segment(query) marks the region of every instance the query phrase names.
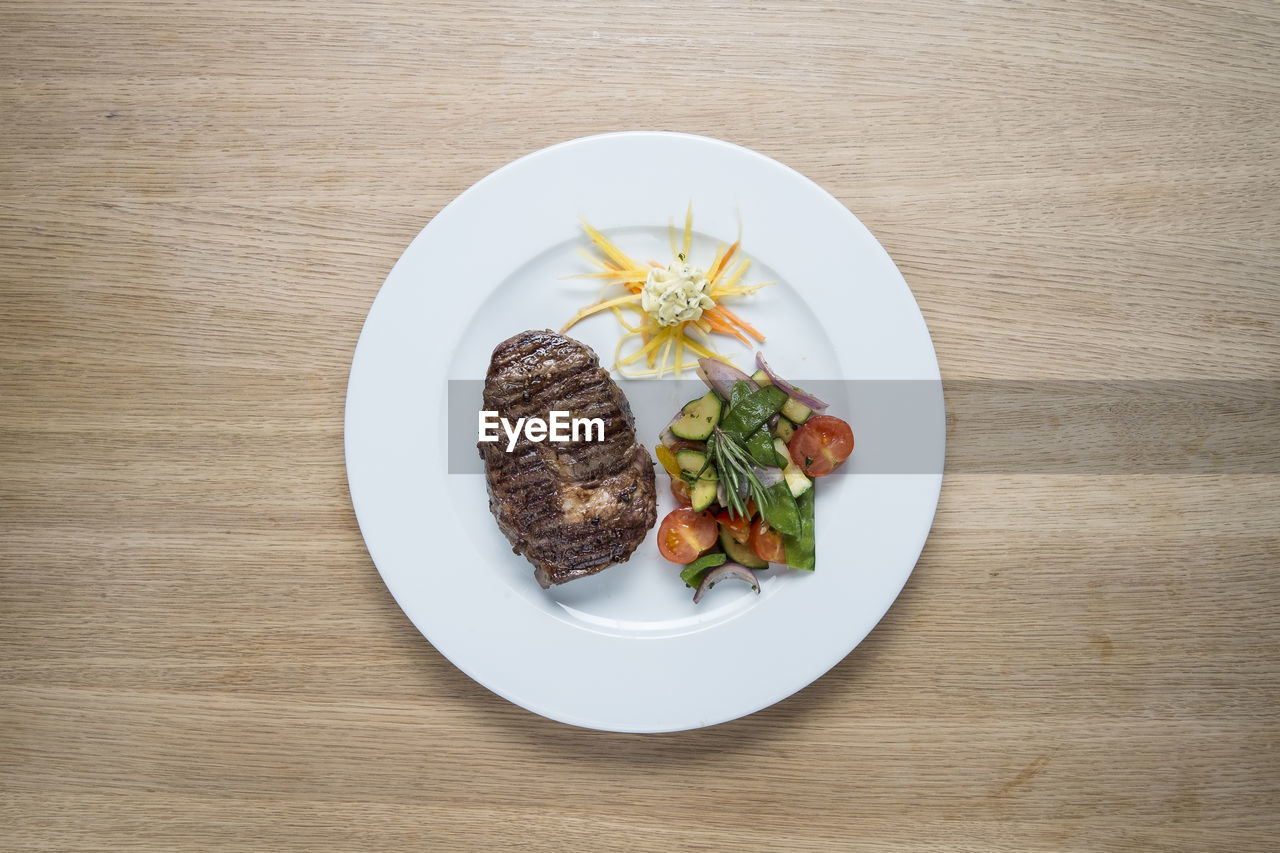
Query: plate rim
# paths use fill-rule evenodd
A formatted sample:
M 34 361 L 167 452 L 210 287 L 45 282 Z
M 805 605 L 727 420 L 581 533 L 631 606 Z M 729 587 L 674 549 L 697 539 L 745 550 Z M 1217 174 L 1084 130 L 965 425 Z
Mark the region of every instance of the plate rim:
M 532 151 L 498 167 L 459 193 L 422 227 L 391 268 L 372 302 L 353 353 L 344 414 L 344 440 L 349 496 L 367 548 L 381 578 L 401 609 L 427 641 L 469 677 L 510 702 L 545 717 L 576 726 L 613 731 L 654 732 L 685 730 L 724 722 L 752 714 L 802 690 L 845 658 L 879 624 L 910 578 L 931 531 L 941 493 L 942 474 L 906 475 L 932 495 L 927 496 L 927 519 L 908 560 L 901 581 L 863 632 L 854 631 L 845 650 L 824 657 L 825 664 L 795 685 L 761 701 L 747 702 L 731 713 L 719 713 L 704 717 L 693 713 L 655 725 L 623 723 L 568 712 L 538 700 L 454 658 L 419 620 L 397 589 L 398 583 L 389 577 L 370 537 L 367 514 L 361 507 L 358 464 L 353 458 L 360 450 L 353 445 L 359 432 L 352 401 L 358 402 L 362 352 L 378 307 L 406 260 L 438 221 L 452 210 L 461 210 L 466 201 L 503 182 L 503 178 L 545 158 L 588 147 L 621 142 L 628 145 L 660 141 L 699 146 L 750 158 L 765 168 L 782 171 L 791 181 L 796 179 L 834 204 L 873 243 L 896 274 L 922 328 L 933 370 L 928 378 L 938 383 L 939 407 L 945 407 L 936 352 L 919 306 L 897 267 L 882 246 L 849 209 L 816 182 L 792 168 L 757 151 L 724 140 L 691 134 L 647 130 L 643 131 L 618 131 L 575 138 Z M 945 454 L 945 429 L 937 438 Z M 439 374 L 447 374 L 447 364 L 440 364 Z

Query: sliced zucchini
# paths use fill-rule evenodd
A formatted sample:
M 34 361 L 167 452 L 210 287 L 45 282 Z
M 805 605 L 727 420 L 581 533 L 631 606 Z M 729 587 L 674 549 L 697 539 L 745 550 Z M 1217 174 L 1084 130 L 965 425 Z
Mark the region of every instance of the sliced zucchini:
M 788 444 L 796 429 L 795 424 L 785 417 L 780 417 L 777 425 L 774 430 L 774 434 Z
M 775 456 L 775 466 L 785 469 L 792 462 L 786 442 L 779 438 L 774 438 L 772 442 L 771 449 Z
M 795 424 L 802 424 L 809 418 L 812 413 L 811 409 L 798 402 L 795 398 L 788 397 L 781 407 L 781 414 Z
M 813 485 L 812 481 L 791 458 L 786 444 L 780 439 L 775 439 L 774 443 L 775 449 L 779 455 L 786 457 L 786 463 L 783 470 L 783 476 L 793 497 L 798 497 L 810 489 Z
M 677 463 L 681 469 L 689 474 L 691 479 L 690 490 L 691 508 L 696 512 L 700 512 L 716 501 L 718 476 L 714 466 L 708 465 L 706 454 L 692 449 L 682 449 L 675 454 Z
M 739 543 L 729 534 L 725 528 L 721 527 L 719 536 L 721 545 L 729 560 L 735 562 L 752 569 L 762 569 L 767 568 L 769 564 L 757 556 L 751 548 L 749 544 Z
M 707 457 L 705 453 L 691 449 L 681 449 L 675 453 L 675 458 L 677 463 L 682 470 L 698 476 L 706 465 L 707 461 Z
M 717 498 L 717 481 L 714 477 L 710 478 L 704 476 L 693 483 L 690 488 L 691 509 L 696 512 L 701 512 L 713 504 Z M 709 473 L 714 474 L 714 469 L 708 469 Z
M 704 440 L 710 435 L 721 417 L 723 404 L 719 397 L 712 391 L 708 391 L 704 396 L 688 403 L 681 410 L 682 416 L 670 426 L 672 433 L 679 438 L 689 440 Z
M 762 369 L 758 369 L 749 377 L 760 386 L 771 385 L 772 381 L 766 372 Z
M 778 454 L 778 467 L 784 467 L 795 464 L 791 460 L 791 448 L 787 448 L 787 443 L 780 438 L 773 438 L 773 452 Z
M 783 472 L 784 479 L 788 485 L 793 497 L 798 497 L 806 492 L 812 487 L 813 483 L 804 473 L 800 467 L 792 463 L 785 468 Z

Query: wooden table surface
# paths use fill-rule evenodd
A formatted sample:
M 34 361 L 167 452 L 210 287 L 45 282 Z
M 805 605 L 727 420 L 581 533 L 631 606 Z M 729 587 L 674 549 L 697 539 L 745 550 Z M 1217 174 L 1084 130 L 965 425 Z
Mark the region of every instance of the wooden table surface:
M 1280 830 L 1280 508 L 1276 465 L 1118 470 L 975 470 L 955 454 L 975 437 L 963 415 L 950 419 L 952 457 L 932 535 L 904 593 L 868 639 L 821 680 L 764 712 L 702 731 L 642 736 L 580 730 L 535 716 L 474 684 L 422 639 L 383 587 L 354 521 L 343 466 L 343 407 L 350 360 L 365 315 L 387 272 L 414 235 L 456 194 L 503 163 L 550 143 L 605 130 L 658 128 L 714 135 L 759 150 L 811 176 L 863 219 L 898 263 L 927 318 L 945 379 L 1276 380 L 1280 371 L 1280 8 L 1273 2 L 787 3 L 235 3 L 0 3 L 0 849 L 9 850 L 1152 850 L 1273 850 Z

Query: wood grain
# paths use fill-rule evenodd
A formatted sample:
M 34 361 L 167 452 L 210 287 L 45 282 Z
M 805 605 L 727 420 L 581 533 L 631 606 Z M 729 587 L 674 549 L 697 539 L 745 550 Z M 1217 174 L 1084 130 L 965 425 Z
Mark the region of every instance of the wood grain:
M 350 356 L 372 296 L 409 239 L 458 192 L 506 161 L 549 143 L 604 130 L 655 128 L 710 134 L 758 149 L 811 176 L 860 216 L 893 255 L 923 307 L 947 379 L 1276 379 L 1280 374 L 1280 12 L 1275 3 L 690 3 L 209 3 L 0 2 L 0 651 L 0 846 L 7 850 L 1147 850 L 1271 850 L 1280 831 L 1280 510 L 1275 473 L 961 473 L 947 478 L 935 527 L 913 578 L 884 621 L 853 654 L 805 691 L 746 719 L 694 733 L 631 737 L 566 728 L 504 702 L 453 668 L 410 626 L 379 581 L 351 513 L 342 456 L 342 411 Z M 963 417 L 951 424 L 955 446 L 982 442 Z

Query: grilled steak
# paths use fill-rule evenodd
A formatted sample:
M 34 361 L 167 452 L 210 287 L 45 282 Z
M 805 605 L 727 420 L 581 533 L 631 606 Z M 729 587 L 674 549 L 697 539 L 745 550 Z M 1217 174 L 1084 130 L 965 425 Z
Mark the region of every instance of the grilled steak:
M 568 411 L 572 418 L 602 418 L 605 438 L 600 442 L 598 432 L 579 431 L 578 440 L 533 442 L 522 432 L 509 453 L 507 436 L 500 431 L 499 442 L 481 442 L 478 446 L 484 460 L 490 508 L 515 553 L 522 554 L 535 566 L 535 577 L 544 588 L 598 572 L 615 563 L 626 561 L 657 520 L 653 464 L 646 450 L 637 442 L 629 403 L 588 346 L 551 331 L 525 331 L 499 344 L 493 352 L 483 392 L 483 406 L 514 425 L 521 416 L 549 419 L 551 410 Z

